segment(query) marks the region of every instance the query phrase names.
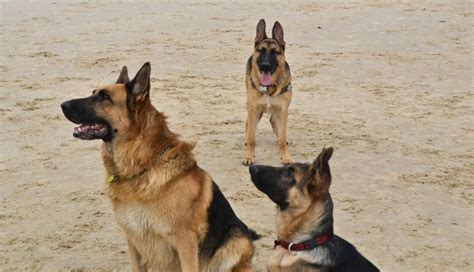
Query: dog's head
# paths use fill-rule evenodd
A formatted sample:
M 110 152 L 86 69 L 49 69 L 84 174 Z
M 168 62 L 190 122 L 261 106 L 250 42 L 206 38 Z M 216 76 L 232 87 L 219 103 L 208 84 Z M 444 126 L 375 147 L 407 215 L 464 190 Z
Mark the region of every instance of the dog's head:
M 268 38 L 265 31 L 266 26 L 265 22 L 262 18 L 258 24 L 256 30 L 256 34 L 253 58 L 254 63 L 259 71 L 259 78 L 261 86 L 269 86 L 274 84 L 274 76 L 279 67 L 285 67 L 285 58 L 284 54 L 285 50 L 285 43 L 283 35 L 283 28 L 279 22 L 275 22 L 272 31 L 272 38 Z
M 249 167 L 251 179 L 257 188 L 268 196 L 282 210 L 289 208 L 301 208 L 308 207 L 310 203 L 325 198 L 329 192 L 329 187 L 331 183 L 331 175 L 328 161 L 331 157 L 333 152 L 333 148 L 324 148 L 312 164 L 296 163 L 291 164 L 281 167 L 277 167 L 258 165 L 253 165 Z
M 143 109 L 150 105 L 149 95 L 150 85 L 150 75 L 151 67 L 147 61 L 137 73 L 134 79 L 130 81 L 128 75 L 127 68 L 124 66 L 115 84 L 107 85 L 93 90 L 92 94 L 88 97 L 67 101 L 61 104 L 62 109 L 66 118 L 72 122 L 81 125 L 74 129 L 73 137 L 88 140 L 101 139 L 107 142 L 113 141 L 118 136 L 125 137 L 135 130 L 139 127 L 138 120 Z

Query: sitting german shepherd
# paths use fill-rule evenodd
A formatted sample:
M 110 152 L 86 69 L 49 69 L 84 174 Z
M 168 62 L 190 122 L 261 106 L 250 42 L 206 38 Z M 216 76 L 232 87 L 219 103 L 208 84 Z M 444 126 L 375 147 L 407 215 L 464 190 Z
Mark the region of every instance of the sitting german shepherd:
M 283 33 L 283 29 L 279 22 L 275 22 L 272 31 L 272 38 L 267 38 L 265 21 L 262 18 L 257 25 L 254 51 L 247 63 L 246 70 L 247 107 L 248 115 L 246 125 L 246 141 L 247 149 L 245 158 L 243 162 L 244 165 L 249 165 L 253 163 L 256 143 L 255 136 L 257 125 L 263 114 L 266 113 L 270 114 L 270 122 L 274 133 L 278 138 L 279 149 L 282 163 L 288 164 L 293 162 L 288 152 L 287 133 L 288 110 L 292 97 L 290 68 L 285 59 L 285 44 Z
M 352 244 L 340 237 L 333 234 L 333 204 L 329 191 L 331 180 L 331 175 L 328 161 L 332 155 L 333 148 L 323 149 L 312 164 L 295 163 L 282 167 L 252 165 L 249 169 L 252 181 L 258 189 L 266 194 L 277 206 L 277 234 L 279 240 L 275 241 L 275 247 L 272 254 L 267 263 L 267 271 L 339 271 L 364 272 L 379 271 L 374 265 L 360 254 Z
M 169 130 L 164 115 L 156 110 L 150 101 L 150 63 L 145 63 L 131 82 L 124 66 L 117 82 L 94 90 L 91 96 L 64 102 L 61 106 L 66 118 L 80 126 L 74 129 L 74 137 L 88 140 L 103 139 L 102 156 L 108 179 L 106 191 L 111 200 L 117 221 L 126 234 L 133 271 L 145 271 L 150 268 L 160 271 L 251 271 L 251 260 L 255 250 L 251 239 L 258 237 L 236 215 L 216 184 L 208 173 L 199 167 L 192 153 L 194 145 L 181 141 L 178 136 Z

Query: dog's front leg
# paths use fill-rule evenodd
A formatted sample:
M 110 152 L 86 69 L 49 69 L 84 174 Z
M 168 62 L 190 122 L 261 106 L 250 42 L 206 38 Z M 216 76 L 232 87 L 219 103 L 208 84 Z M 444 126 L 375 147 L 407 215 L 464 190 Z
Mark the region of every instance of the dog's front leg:
M 127 240 L 129 254 L 131 262 L 131 267 L 133 272 L 145 272 L 147 271 L 146 264 L 144 264 L 142 263 L 142 259 L 140 254 L 137 250 L 135 246 L 133 244 L 128 238 Z
M 250 109 L 248 109 L 248 114 L 246 126 L 246 141 L 247 149 L 246 156 L 243 162 L 244 165 L 250 165 L 254 162 L 253 161 L 255 150 L 256 143 L 255 138 L 255 134 L 257 126 L 259 119 L 262 115 L 254 110 Z
M 189 234 L 184 234 L 172 236 L 166 238 L 168 241 L 177 251 L 181 266 L 181 271 L 186 272 L 199 272 L 198 247 L 198 241 L 194 234 L 187 233 Z

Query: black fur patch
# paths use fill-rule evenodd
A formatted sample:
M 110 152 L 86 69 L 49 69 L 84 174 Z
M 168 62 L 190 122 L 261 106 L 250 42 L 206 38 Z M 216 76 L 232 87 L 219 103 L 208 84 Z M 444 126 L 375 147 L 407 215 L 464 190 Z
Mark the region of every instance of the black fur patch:
M 250 56 L 247 62 L 246 67 L 246 71 L 249 75 L 252 70 L 253 55 L 251 56 Z
M 222 193 L 216 183 L 213 182 L 213 197 L 210 205 L 208 209 L 208 222 L 209 226 L 207 234 L 200 246 L 200 256 L 207 258 L 212 258 L 218 248 L 234 237 L 243 235 L 251 239 L 257 234 L 251 232 L 249 228 L 237 217 L 227 200 Z
M 276 71 L 279 65 L 278 64 L 277 55 L 273 49 L 267 49 L 269 50 L 262 51 L 259 55 L 256 61 L 259 68 L 261 72 L 268 72 L 272 74 Z
M 287 74 L 291 75 L 289 64 L 285 61 L 285 70 L 289 73 Z
M 350 243 L 342 238 L 338 236 L 334 236 L 330 243 L 327 244 L 329 251 L 328 257 L 333 259 L 335 266 L 329 267 L 328 271 L 341 272 L 376 272 L 380 270 L 367 259 L 359 253 L 355 247 Z
M 257 188 L 268 196 L 281 210 L 285 210 L 288 206 L 288 192 L 290 188 L 294 186 L 296 182 L 293 175 L 292 166 L 274 167 L 270 166 L 258 165 L 254 165 L 249 168 L 251 176 L 251 180 Z M 306 169 L 309 167 L 305 164 L 294 164 L 294 166 Z
M 103 118 L 96 115 L 94 108 L 97 103 L 101 103 L 100 97 L 95 95 L 90 96 L 85 98 L 69 100 L 61 104 L 62 109 L 65 116 L 68 120 L 76 124 L 89 124 L 98 123 L 103 124 L 107 127 L 108 131 L 107 135 L 102 138 L 103 141 L 111 141 L 113 137 L 113 133 L 112 128 L 109 122 Z

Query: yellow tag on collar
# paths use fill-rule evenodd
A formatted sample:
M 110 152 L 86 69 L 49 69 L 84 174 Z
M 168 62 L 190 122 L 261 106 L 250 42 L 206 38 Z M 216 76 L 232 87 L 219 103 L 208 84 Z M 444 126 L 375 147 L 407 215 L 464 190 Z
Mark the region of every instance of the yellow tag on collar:
M 118 176 L 112 175 L 110 175 L 107 180 L 110 184 L 111 183 L 117 181 L 118 181 L 119 177 L 118 179 Z

